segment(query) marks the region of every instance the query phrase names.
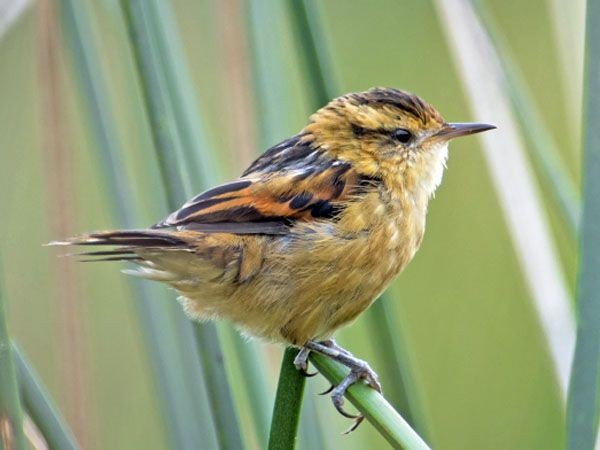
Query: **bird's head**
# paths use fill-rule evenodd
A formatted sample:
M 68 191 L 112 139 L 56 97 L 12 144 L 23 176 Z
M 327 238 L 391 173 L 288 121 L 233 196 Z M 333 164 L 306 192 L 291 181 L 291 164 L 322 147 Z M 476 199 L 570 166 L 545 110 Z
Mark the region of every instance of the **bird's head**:
M 448 142 L 454 138 L 493 129 L 492 125 L 473 123 L 447 123 L 433 107 L 415 95 L 392 88 L 374 88 L 367 91 L 348 94 L 335 99 L 312 115 L 310 123 L 304 129 L 305 136 L 314 146 L 335 157 L 352 163 L 359 172 L 372 177 L 380 178 L 389 186 L 400 190 L 421 188 L 430 196 L 440 182 L 447 156 Z

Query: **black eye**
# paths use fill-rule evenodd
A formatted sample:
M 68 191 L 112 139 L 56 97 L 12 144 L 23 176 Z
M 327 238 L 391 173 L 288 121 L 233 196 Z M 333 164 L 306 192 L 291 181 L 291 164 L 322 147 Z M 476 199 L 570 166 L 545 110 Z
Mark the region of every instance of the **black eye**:
M 391 132 L 391 137 L 396 140 L 402 143 L 407 143 L 412 137 L 412 133 L 405 129 L 403 129 L 399 128 Z
M 355 124 L 353 124 L 351 125 L 352 131 L 355 137 L 360 137 L 364 135 L 365 133 L 365 129 Z

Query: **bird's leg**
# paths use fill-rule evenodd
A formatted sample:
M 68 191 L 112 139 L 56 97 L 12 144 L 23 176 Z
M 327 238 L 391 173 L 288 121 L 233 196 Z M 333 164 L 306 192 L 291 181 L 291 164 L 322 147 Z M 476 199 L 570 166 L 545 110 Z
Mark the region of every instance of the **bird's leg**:
M 352 353 L 351 353 L 345 349 L 337 345 L 337 344 L 334 339 L 327 339 L 329 340 L 320 341 L 319 343 L 333 349 L 335 349 L 338 351 L 351 357 L 353 357 Z
M 382 391 L 377 375 L 366 362 L 355 357 L 348 351 L 340 347 L 332 340 L 322 342 L 308 341 L 303 348 L 320 353 L 342 364 L 350 369 L 350 373 L 331 391 L 331 395 L 334 406 L 343 416 L 355 419 L 355 424 L 346 432 L 351 432 L 361 423 L 364 418 L 363 414 L 355 415 L 347 413 L 342 406 L 344 402 L 343 397 L 347 389 L 353 384 L 362 379 L 366 381 L 369 386 L 381 393 Z

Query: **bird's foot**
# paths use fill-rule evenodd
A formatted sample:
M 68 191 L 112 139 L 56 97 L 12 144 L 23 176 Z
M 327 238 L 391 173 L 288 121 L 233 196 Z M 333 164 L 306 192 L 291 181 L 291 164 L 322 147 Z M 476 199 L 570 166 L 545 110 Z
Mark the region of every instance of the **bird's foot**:
M 308 367 L 308 357 L 310 353 L 310 349 L 306 347 L 302 347 L 297 355 L 294 360 L 294 364 L 296 368 L 300 373 L 302 375 L 306 377 L 310 377 L 315 376 L 318 372 L 310 373 L 307 371 Z
M 346 417 L 355 419 L 354 424 L 345 432 L 348 433 L 356 429 L 365 418 L 362 414 L 354 415 L 347 412 L 343 409 L 344 400 L 343 397 L 347 389 L 352 385 L 360 380 L 365 380 L 367 384 L 380 393 L 382 392 L 381 385 L 376 374 L 366 362 L 355 357 L 348 351 L 340 347 L 332 340 L 328 340 L 322 342 L 308 341 L 299 354 L 295 362 L 297 368 L 306 370 L 306 365 L 299 368 L 298 364 L 304 359 L 305 363 L 311 350 L 322 354 L 342 364 L 350 369 L 350 373 L 336 386 L 324 392 L 323 394 L 331 393 L 332 402 L 339 413 Z

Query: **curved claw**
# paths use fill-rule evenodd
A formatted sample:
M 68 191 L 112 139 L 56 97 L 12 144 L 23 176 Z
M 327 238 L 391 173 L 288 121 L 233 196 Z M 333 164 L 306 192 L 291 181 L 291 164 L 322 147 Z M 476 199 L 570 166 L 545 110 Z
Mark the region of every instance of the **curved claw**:
M 328 389 L 322 392 L 318 393 L 318 395 L 326 395 L 330 393 L 330 392 L 336 387 L 332 384 Z
M 348 418 L 357 419 L 360 415 L 354 415 L 346 412 L 342 407 L 344 401 L 343 397 L 348 387 L 355 383 L 355 382 L 359 380 L 359 375 L 355 372 L 351 371 L 333 390 L 333 392 L 331 396 L 333 404 L 340 414 Z
M 295 361 L 296 367 L 300 369 L 300 365 L 306 364 L 309 351 L 315 351 L 340 363 L 350 369 L 350 373 L 347 374 L 337 386 L 333 386 L 319 395 L 324 395 L 332 392 L 331 396 L 334 406 L 341 415 L 348 418 L 355 419 L 355 423 L 343 434 L 347 434 L 355 430 L 364 420 L 364 416 L 360 413 L 356 415 L 351 414 L 345 411 L 342 406 L 344 402 L 343 396 L 348 388 L 359 380 L 363 380 L 372 388 L 381 394 L 382 390 L 381 385 L 376 374 L 367 362 L 354 357 L 351 353 L 337 345 L 333 339 L 319 342 L 308 340 Z
M 365 417 L 361 414 L 360 414 L 356 417 L 355 421 L 351 427 L 350 427 L 345 431 L 342 434 L 346 435 L 349 434 L 358 428 L 359 425 L 361 424 Z
M 374 389 L 379 393 L 382 394 L 382 388 L 380 383 L 376 377 L 376 374 L 372 371 L 366 373 L 368 373 L 368 375 L 363 377 L 369 386 Z
M 358 419 L 360 416 L 360 414 L 357 415 L 349 413 L 344 410 L 342 406 L 344 402 L 342 397 L 337 397 L 332 396 L 332 399 L 334 406 L 339 413 L 345 417 L 349 418 L 350 419 Z
M 306 378 L 312 377 L 318 374 L 318 372 L 316 371 L 312 373 L 309 372 L 303 369 L 299 369 L 300 374 L 304 377 L 308 377 Z

